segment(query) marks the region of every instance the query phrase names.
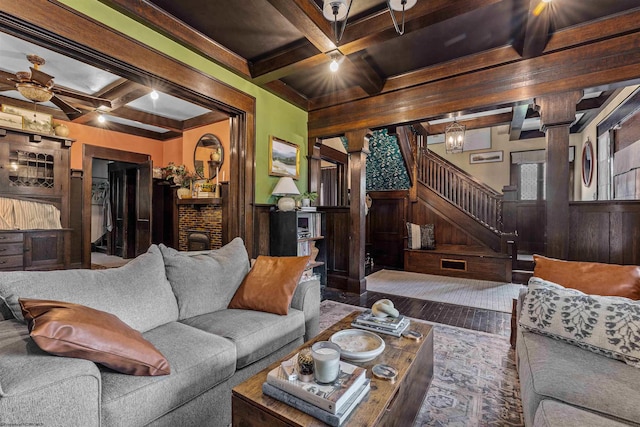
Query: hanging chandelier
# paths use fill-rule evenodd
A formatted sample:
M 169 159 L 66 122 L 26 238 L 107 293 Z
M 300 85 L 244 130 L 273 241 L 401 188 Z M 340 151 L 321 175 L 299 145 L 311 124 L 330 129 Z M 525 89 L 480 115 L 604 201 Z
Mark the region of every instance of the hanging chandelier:
M 460 153 L 463 151 L 466 126 L 459 124 L 456 120 L 445 128 L 445 150 L 447 154 L 451 154 Z
M 332 23 L 336 45 L 342 39 L 351 8 L 354 0 L 324 0 L 323 7 L 323 16 Z M 399 35 L 403 35 L 405 30 L 405 11 L 411 9 L 417 2 L 417 0 L 387 0 L 386 2 L 396 31 Z M 399 25 L 395 15 L 396 12 L 401 12 L 401 25 Z

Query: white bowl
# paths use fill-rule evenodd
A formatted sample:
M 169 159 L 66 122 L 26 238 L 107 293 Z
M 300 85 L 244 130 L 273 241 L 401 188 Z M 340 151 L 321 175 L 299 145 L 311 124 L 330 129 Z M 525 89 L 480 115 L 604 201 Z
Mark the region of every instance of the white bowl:
M 335 333 L 330 337 L 330 341 L 341 347 L 341 357 L 347 360 L 357 362 L 363 362 L 372 360 L 376 357 L 381 354 L 385 347 L 385 342 L 376 334 L 369 331 L 357 329 L 347 329 Z

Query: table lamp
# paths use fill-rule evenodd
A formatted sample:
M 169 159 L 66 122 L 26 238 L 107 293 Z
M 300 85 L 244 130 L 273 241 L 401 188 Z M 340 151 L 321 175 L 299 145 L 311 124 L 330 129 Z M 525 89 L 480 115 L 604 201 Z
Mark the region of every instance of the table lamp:
M 291 211 L 295 209 L 295 200 L 291 197 L 287 197 L 290 195 L 299 195 L 300 193 L 293 180 L 291 177 L 281 177 L 272 192 L 272 196 L 281 196 L 277 202 L 278 210 L 283 211 Z

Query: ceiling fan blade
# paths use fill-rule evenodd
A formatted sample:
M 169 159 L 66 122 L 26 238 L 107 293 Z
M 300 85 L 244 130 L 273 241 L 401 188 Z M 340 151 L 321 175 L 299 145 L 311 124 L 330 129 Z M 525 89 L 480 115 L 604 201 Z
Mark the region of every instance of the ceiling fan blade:
M 79 117 L 83 114 L 81 111 L 70 105 L 56 96 L 52 96 L 51 102 L 60 108 L 71 121 Z
M 16 89 L 15 84 L 7 82 L 6 83 L 0 80 L 0 91 L 5 91 L 14 90 Z
M 31 71 L 31 80 L 36 82 L 41 85 L 45 87 L 49 86 L 51 84 L 54 77 L 47 74 L 43 72 L 32 67 L 30 67 Z
M 95 108 L 104 107 L 108 108 L 112 108 L 111 100 L 96 97 L 78 92 L 63 88 L 55 87 L 52 89 L 55 94 L 66 97 L 73 98 L 88 104 Z

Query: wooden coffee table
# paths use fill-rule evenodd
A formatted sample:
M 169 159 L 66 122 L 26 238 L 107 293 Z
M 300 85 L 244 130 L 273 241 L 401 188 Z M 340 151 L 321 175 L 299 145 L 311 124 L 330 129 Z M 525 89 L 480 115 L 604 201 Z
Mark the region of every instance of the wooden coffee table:
M 409 329 L 416 330 L 423 334 L 423 339 L 419 342 L 405 338 L 398 338 L 388 335 L 378 334 L 384 339 L 386 347 L 382 354 L 370 362 L 354 363 L 367 369 L 367 377 L 371 379 L 371 391 L 352 413 L 344 425 L 371 426 L 411 426 L 417 415 L 431 382 L 433 374 L 433 334 L 432 327 L 424 323 L 412 322 Z M 280 360 L 232 389 L 232 414 L 234 427 L 259 426 L 324 426 L 321 421 L 273 398 L 263 395 L 262 386 L 269 371 L 279 365 Z M 328 340 L 331 335 L 338 331 L 351 328 L 350 323 L 360 312 L 354 312 L 300 347 L 282 360 L 290 358 L 301 349 L 309 346 L 315 342 Z M 393 383 L 373 377 L 370 368 L 379 363 L 389 364 L 399 371 L 397 380 Z

